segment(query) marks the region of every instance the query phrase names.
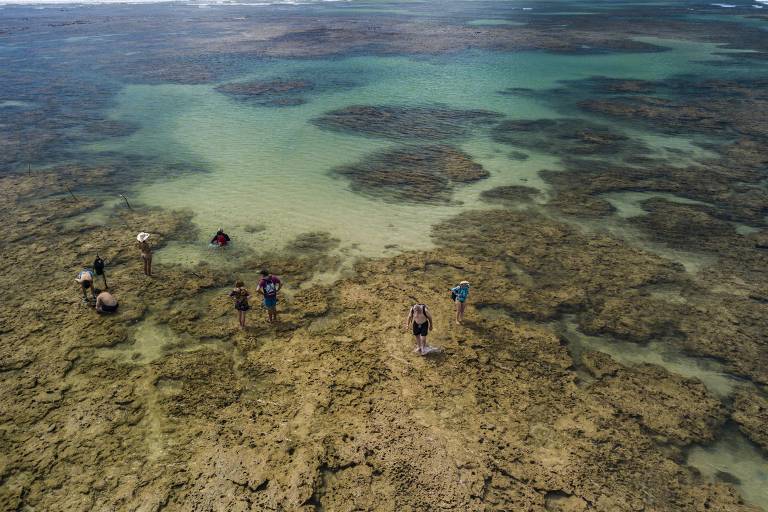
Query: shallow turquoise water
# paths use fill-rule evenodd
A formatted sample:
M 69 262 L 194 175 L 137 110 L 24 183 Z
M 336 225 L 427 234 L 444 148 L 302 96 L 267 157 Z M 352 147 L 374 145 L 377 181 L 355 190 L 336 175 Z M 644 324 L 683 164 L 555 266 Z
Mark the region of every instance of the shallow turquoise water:
M 556 158 L 527 151 L 531 158 L 521 162 L 508 157 L 513 148 L 493 142 L 482 129 L 456 144 L 489 170 L 491 178 L 457 190 L 450 205 L 390 204 L 351 192 L 347 182 L 329 175 L 331 168 L 365 159 L 369 152 L 396 145 L 381 139 L 322 130 L 309 121 L 325 112 L 350 105 L 442 105 L 457 109 L 486 109 L 519 119 L 559 117 L 563 114 L 544 102 L 527 96 L 497 94 L 507 88 L 547 89 L 557 86 L 559 80 L 583 79 L 596 75 L 650 79 L 666 78 L 685 70 L 694 74 L 713 70 L 698 61 L 720 59 L 717 45 L 665 40 L 644 39 L 671 48 L 670 52 L 579 56 L 524 52 L 518 53 L 468 52 L 436 58 L 376 57 L 309 60 L 274 60 L 255 67 L 241 80 L 309 79 L 320 85 L 302 96 L 309 101 L 302 105 L 277 108 L 229 98 L 208 85 L 135 85 L 124 87 L 111 114 L 112 118 L 139 123 L 141 129 L 131 136 L 91 146 L 91 150 L 114 150 L 168 160 L 202 162 L 211 172 L 167 179 L 137 188 L 137 199 L 152 205 L 191 209 L 202 231 L 201 242 L 220 225 L 228 229 L 238 242 L 254 247 L 276 249 L 296 235 L 310 231 L 327 231 L 341 239 L 348 256 L 390 254 L 398 250 L 430 248 L 429 226 L 467 208 L 487 207 L 478 201 L 480 191 L 505 184 L 525 184 L 547 191 L 547 186 L 536 174 L 542 169 L 559 169 Z M 693 156 L 706 154 L 684 138 L 670 138 L 637 131 L 633 135 L 643 139 L 665 157 L 666 148 L 686 149 Z M 267 230 L 247 234 L 245 226 L 266 224 Z

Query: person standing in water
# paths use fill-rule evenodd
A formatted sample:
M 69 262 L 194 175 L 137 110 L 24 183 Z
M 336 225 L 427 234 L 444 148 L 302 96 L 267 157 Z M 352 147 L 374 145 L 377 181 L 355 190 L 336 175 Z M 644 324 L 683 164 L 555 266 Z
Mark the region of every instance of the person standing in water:
M 148 241 L 150 234 L 145 232 L 140 232 L 137 236 L 138 245 L 141 252 L 141 256 L 143 261 L 144 274 L 151 277 L 152 255 L 152 249 Z
M 236 280 L 234 289 L 228 294 L 235 299 L 235 308 L 238 312 L 239 325 L 241 329 L 245 329 L 245 322 L 246 324 L 245 314 L 250 308 L 248 301 L 250 295 L 248 291 L 244 286 L 244 282 L 240 280 Z
M 426 341 L 428 333 L 433 329 L 433 323 L 431 315 L 425 304 L 415 304 L 410 309 L 405 325 L 406 330 L 411 327 L 416 340 L 416 347 L 414 351 L 422 355 L 429 353 L 429 348 Z
M 93 264 L 94 271 L 96 276 L 101 276 L 103 280 L 105 289 L 108 289 L 105 272 L 104 271 L 105 263 L 103 259 L 97 254 Z
M 96 298 L 95 308 L 97 312 L 102 314 L 109 313 L 113 313 L 117 311 L 118 306 L 118 302 L 116 298 L 107 291 L 101 291 Z
M 258 290 L 263 294 L 263 303 L 268 313 L 268 322 L 272 323 L 277 321 L 277 312 L 276 308 L 277 302 L 277 295 L 282 285 L 280 279 L 274 276 L 267 270 L 261 270 L 262 279 L 259 281 Z
M 450 290 L 452 299 L 455 303 L 456 307 L 456 323 L 460 325 L 462 324 L 467 300 L 470 289 L 470 283 L 467 281 L 461 281 L 458 286 L 455 287 Z
M 90 288 L 93 298 L 96 299 L 96 296 L 93 285 L 93 272 L 89 269 L 84 269 L 78 273 L 75 279 L 75 281 L 79 283 L 83 296 L 83 302 L 89 303 L 89 300 L 87 294 L 87 290 Z

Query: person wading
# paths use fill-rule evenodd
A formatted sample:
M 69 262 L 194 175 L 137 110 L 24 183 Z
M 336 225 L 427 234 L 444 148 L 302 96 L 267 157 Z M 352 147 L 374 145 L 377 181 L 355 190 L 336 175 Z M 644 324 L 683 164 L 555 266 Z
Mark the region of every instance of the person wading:
M 450 290 L 452 300 L 455 302 L 456 308 L 456 323 L 462 325 L 466 304 L 470 289 L 470 283 L 467 281 L 461 281 L 458 285 Z
M 274 276 L 267 270 L 261 270 L 262 279 L 259 281 L 258 290 L 263 294 L 263 303 L 268 313 L 268 322 L 272 323 L 277 321 L 277 310 L 276 308 L 278 300 L 277 295 L 282 285 L 280 279 Z
M 151 276 L 152 259 L 152 250 L 151 246 L 148 241 L 150 234 L 145 232 L 140 232 L 137 236 L 138 246 L 141 252 L 141 255 L 143 262 L 144 275 Z
M 422 355 L 429 353 L 430 349 L 426 341 L 428 333 L 433 329 L 433 324 L 432 317 L 425 304 L 415 304 L 410 308 L 405 327 L 407 331 L 410 326 L 416 341 L 416 347 L 414 351 Z
M 246 318 L 245 314 L 250 308 L 248 300 L 250 296 L 248 291 L 244 286 L 244 282 L 240 280 L 235 282 L 234 289 L 228 294 L 235 299 L 235 308 L 238 312 L 238 317 L 240 328 L 245 330 Z

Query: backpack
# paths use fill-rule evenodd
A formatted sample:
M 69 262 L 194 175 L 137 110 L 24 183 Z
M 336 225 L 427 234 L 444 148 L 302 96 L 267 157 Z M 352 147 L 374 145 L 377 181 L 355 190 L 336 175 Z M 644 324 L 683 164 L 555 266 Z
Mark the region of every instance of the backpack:
M 93 264 L 94 269 L 96 274 L 100 276 L 103 272 L 104 268 L 104 260 L 99 257 L 98 254 Z
M 265 296 L 271 296 L 275 295 L 277 291 L 276 288 L 276 284 L 273 279 L 274 278 L 268 277 L 270 278 L 265 278 L 265 283 L 263 289 Z

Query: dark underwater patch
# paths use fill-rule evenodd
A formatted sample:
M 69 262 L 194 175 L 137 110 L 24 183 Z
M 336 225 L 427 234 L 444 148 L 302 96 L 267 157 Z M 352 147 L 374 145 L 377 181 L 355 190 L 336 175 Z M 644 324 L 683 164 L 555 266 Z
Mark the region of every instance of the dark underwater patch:
M 487 177 L 488 173 L 481 165 L 473 161 L 470 156 L 454 147 L 446 145 L 400 147 L 375 153 L 354 164 L 335 168 L 332 173 L 350 180 L 352 190 L 361 194 L 393 202 L 436 203 L 444 203 L 450 200 L 453 191 L 457 185 L 474 182 Z
M 493 124 L 501 118 L 501 114 L 484 110 L 462 110 L 436 106 L 422 106 L 422 107 L 354 105 L 328 112 L 313 120 L 314 124 L 322 129 L 402 141 L 436 141 L 461 138 L 468 136 L 473 128 L 488 126 Z

